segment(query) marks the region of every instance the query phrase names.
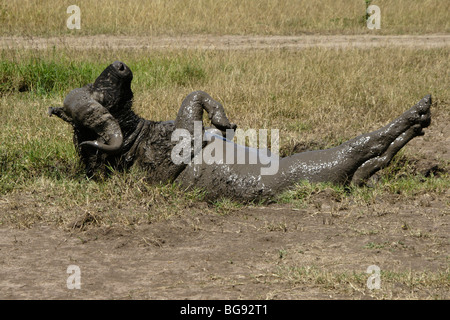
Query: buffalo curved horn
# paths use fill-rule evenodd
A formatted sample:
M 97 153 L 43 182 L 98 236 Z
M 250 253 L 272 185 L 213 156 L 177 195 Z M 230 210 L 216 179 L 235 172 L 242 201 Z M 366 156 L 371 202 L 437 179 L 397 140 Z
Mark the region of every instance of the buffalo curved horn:
M 73 123 L 83 129 L 88 129 L 94 131 L 99 137 L 97 140 L 80 142 L 79 146 L 89 146 L 105 152 L 105 153 L 112 154 L 120 152 L 123 145 L 123 135 L 119 123 L 110 113 L 110 112 L 97 101 L 86 96 L 84 92 L 78 90 L 74 90 L 65 98 L 63 110 L 73 121 Z

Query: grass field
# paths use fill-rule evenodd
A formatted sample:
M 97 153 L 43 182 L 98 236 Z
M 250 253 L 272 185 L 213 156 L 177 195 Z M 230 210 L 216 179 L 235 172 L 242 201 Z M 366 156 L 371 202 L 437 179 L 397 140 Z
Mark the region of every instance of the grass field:
M 436 112 L 450 111 L 450 98 L 447 86 L 449 64 L 447 49 L 423 50 L 378 48 L 373 50 L 343 50 L 309 49 L 296 52 L 286 51 L 221 52 L 187 51 L 153 52 L 119 51 L 115 52 L 87 51 L 81 54 L 77 51 L 3 51 L 1 63 L 1 92 L 0 109 L 2 132 L 0 136 L 1 166 L 0 193 L 28 190 L 39 190 L 45 194 L 58 194 L 59 201 L 70 203 L 96 199 L 107 199 L 119 192 L 124 201 L 130 201 L 123 189 L 132 178 L 115 178 L 112 183 L 86 182 L 77 163 L 77 157 L 71 141 L 71 128 L 57 119 L 45 116 L 48 106 L 61 104 L 65 96 L 71 89 L 92 82 L 108 62 L 119 58 L 126 62 L 134 72 L 133 89 L 135 93 L 134 107 L 137 113 L 146 119 L 165 120 L 174 119 L 180 103 L 189 92 L 199 89 L 209 92 L 224 105 L 230 118 L 243 129 L 254 128 L 280 129 L 282 155 L 290 155 L 299 144 L 317 148 L 331 147 L 362 133 L 377 129 L 401 113 L 430 92 L 436 99 Z M 439 190 L 450 185 L 445 175 L 435 181 Z M 431 187 L 427 182 L 416 184 L 418 189 Z M 130 186 L 131 197 L 136 196 L 136 190 Z M 138 192 L 142 198 L 149 187 L 145 187 L 143 192 Z M 182 194 L 174 192 L 175 199 Z M 352 114 L 350 118 L 341 115 Z
M 312 299 L 316 298 L 447 299 L 450 286 L 448 230 L 450 171 L 448 146 L 450 105 L 450 47 L 430 48 L 405 47 L 276 49 L 253 50 L 139 49 L 92 49 L 67 46 L 42 50 L 11 48 L 0 51 L 0 242 L 2 256 L 0 274 L 0 298 L 182 299 L 191 298 L 215 299 Z M 377 129 L 404 112 L 427 94 L 433 94 L 432 125 L 423 138 L 415 139 L 394 158 L 393 162 L 365 187 L 302 183 L 268 203 L 241 203 L 229 198 L 207 203 L 204 190 L 183 190 L 175 184 L 149 185 L 137 167 L 126 173 L 113 172 L 107 180 L 87 181 L 72 142 L 72 129 L 60 119 L 47 117 L 47 107 L 61 105 L 68 91 L 92 82 L 107 65 L 119 58 L 133 70 L 134 110 L 142 117 L 154 120 L 173 120 L 184 97 L 194 90 L 204 90 L 223 104 L 231 121 L 243 129 L 280 129 L 282 156 L 309 149 L 333 147 L 359 134 Z M 0 2 L 0 36 L 28 38 L 88 35 L 133 36 L 357 34 L 379 35 L 448 33 L 450 29 L 448 14 L 449 0 L 346 1 L 342 0 L 293 1 L 271 0 L 113 1 L 76 1 L 82 12 L 81 30 L 66 29 L 66 8 L 74 2 L 28 1 Z M 69 291 L 54 276 L 74 262 L 82 267 L 84 291 Z M 382 30 L 367 30 L 364 19 L 367 2 L 381 7 Z M 382 290 L 371 292 L 366 286 L 368 264 L 381 265 Z
M 51 35 L 108 34 L 143 35 L 224 34 L 293 35 L 309 33 L 340 34 L 355 34 L 374 32 L 367 29 L 365 19 L 367 2 L 380 6 L 382 20 L 382 30 L 377 30 L 377 34 L 412 34 L 445 33 L 450 32 L 450 23 L 448 17 L 449 0 L 399 0 L 395 1 L 381 0 L 368 1 L 362 0 L 327 0 L 305 1 L 273 0 L 184 0 L 148 1 L 140 0 L 125 2 L 114 0 L 89 1 L 81 0 L 76 2 L 81 11 L 81 30 L 67 30 L 66 21 L 70 15 L 66 13 L 67 7 L 74 4 L 73 1 L 62 1 L 57 4 L 51 1 L 14 0 L 0 3 L 0 34 L 7 35 L 46 36 Z

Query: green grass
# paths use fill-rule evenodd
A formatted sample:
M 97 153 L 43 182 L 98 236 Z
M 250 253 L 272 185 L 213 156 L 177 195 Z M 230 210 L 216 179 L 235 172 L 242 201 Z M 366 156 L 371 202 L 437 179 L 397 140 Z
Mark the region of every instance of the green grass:
M 2 70 L 2 77 L 0 83 L 0 92 L 17 92 L 31 91 L 39 95 L 60 92 L 67 89 L 67 86 L 81 86 L 81 84 L 86 83 L 101 70 L 95 70 L 88 65 L 70 63 L 64 64 L 53 61 L 44 61 L 39 58 L 31 58 L 27 61 L 21 61 L 21 62 L 2 60 L 0 67 Z
M 53 50 L 48 52 L 42 57 L 39 52 L 25 53 L 20 53 L 16 51 L 2 51 L 0 63 L 0 93 L 29 92 L 39 95 L 57 94 L 61 95 L 71 88 L 80 87 L 92 82 L 103 70 L 106 66 L 96 61 L 74 61 L 71 56 L 61 54 Z M 206 74 L 202 67 L 202 61 L 201 57 L 192 58 L 186 55 L 175 55 L 170 57 L 160 56 L 155 59 L 146 59 L 141 57 L 136 61 L 131 61 L 134 70 L 140 72 L 134 82 L 138 87 L 153 88 L 169 86 L 183 86 L 189 84 L 201 83 L 205 80 Z
M 277 202 L 291 204 L 296 208 L 304 208 L 314 203 L 316 196 L 321 193 L 326 193 L 329 198 L 336 202 L 344 202 L 349 199 L 354 202 L 364 205 L 373 203 L 377 197 L 386 194 L 394 194 L 409 198 L 426 193 L 441 194 L 445 194 L 446 190 L 450 189 L 450 178 L 448 172 L 437 176 L 425 177 L 420 174 L 414 174 L 408 173 L 404 167 L 397 167 L 400 177 L 391 177 L 389 172 L 396 164 L 392 164 L 391 166 L 379 172 L 379 181 L 371 183 L 371 186 L 365 186 L 359 187 L 350 185 L 346 187 L 327 183 L 311 183 L 304 181 L 300 182 L 291 190 L 286 191 L 278 196 Z M 450 167 L 447 163 L 446 168 Z
M 312 198 L 317 194 L 324 191 L 328 191 L 333 199 L 339 201 L 350 193 L 348 188 L 343 186 L 330 184 L 331 183 L 310 183 L 306 181 L 299 181 L 292 190 L 288 190 L 279 195 L 277 199 L 278 203 L 290 203 L 297 207 L 305 207 L 309 205 Z

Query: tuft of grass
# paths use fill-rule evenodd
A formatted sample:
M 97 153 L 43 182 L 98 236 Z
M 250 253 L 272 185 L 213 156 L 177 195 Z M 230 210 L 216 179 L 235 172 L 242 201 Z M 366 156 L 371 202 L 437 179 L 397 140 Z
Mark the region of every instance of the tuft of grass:
M 445 174 L 438 177 L 434 176 L 426 178 L 419 176 L 415 176 L 403 177 L 397 180 L 387 181 L 383 182 L 382 187 L 387 191 L 392 194 L 400 194 L 408 196 L 412 196 L 423 193 L 430 192 L 441 194 L 450 189 L 450 178 L 448 174 Z
M 243 206 L 243 204 L 237 201 L 227 198 L 222 198 L 212 202 L 212 204 L 216 212 L 220 215 L 227 215 L 233 212 L 234 211 L 241 209 Z
M 325 183 L 312 183 L 305 181 L 300 182 L 290 189 L 280 194 L 275 200 L 277 203 L 288 203 L 297 208 L 305 208 L 314 203 L 315 203 L 315 197 L 325 192 L 329 198 L 336 202 L 341 202 L 351 200 L 354 202 L 362 204 L 372 204 L 378 196 L 385 194 L 394 194 L 411 198 L 424 193 L 444 194 L 450 187 L 450 176 L 446 173 L 438 176 L 424 177 L 419 174 L 415 175 L 402 176 L 398 178 L 389 179 L 383 178 L 380 181 L 372 183 L 371 186 L 360 186 L 362 187 L 350 186 L 347 187 Z
M 301 181 L 296 184 L 291 189 L 287 190 L 279 195 L 276 201 L 280 203 L 288 203 L 292 204 L 296 207 L 305 207 L 310 204 L 310 200 L 316 195 L 322 192 L 327 192 L 331 197 L 337 201 L 339 201 L 347 195 L 348 188 L 340 185 L 336 185 L 329 183 L 311 183 L 307 181 Z

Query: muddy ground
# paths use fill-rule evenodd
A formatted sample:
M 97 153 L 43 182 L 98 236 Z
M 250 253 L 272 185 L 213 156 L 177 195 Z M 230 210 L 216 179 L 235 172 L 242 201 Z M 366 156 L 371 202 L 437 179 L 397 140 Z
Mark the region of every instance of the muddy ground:
M 395 299 L 450 299 L 449 265 L 450 189 L 439 195 L 424 193 L 411 198 L 393 194 L 380 195 L 372 202 L 364 204 L 340 200 L 331 189 L 315 193 L 309 203 L 303 206 L 273 204 L 235 209 L 226 214 L 216 214 L 198 209 L 190 215 L 184 215 L 151 224 L 98 226 L 94 225 L 79 229 L 64 225 L 36 224 L 26 230 L 12 225 L 0 225 L 0 299 L 370 299 L 374 298 Z M 417 170 L 438 172 L 443 161 L 450 161 L 450 119 L 448 114 L 440 114 L 426 131 L 426 135 L 415 139 L 405 147 L 407 152 L 415 153 Z M 12 210 L 53 210 L 56 208 L 37 206 L 32 197 L 24 195 L 19 207 L 10 205 L 7 195 L 0 198 L 0 213 L 6 214 Z M 373 264 L 381 269 L 380 289 L 369 289 L 365 283 L 369 276 L 366 271 Z M 79 266 L 81 289 L 69 289 L 67 268 L 71 265 Z M 423 282 L 412 283 L 420 278 L 423 273 Z M 73 207 L 74 217 L 81 214 Z M 434 279 L 440 273 L 445 278 Z
M 423 193 L 411 198 L 390 194 L 377 197 L 373 203 L 360 204 L 339 200 L 331 189 L 318 192 L 304 208 L 277 204 L 236 209 L 226 214 L 194 213 L 155 223 L 130 226 L 119 225 L 78 228 L 37 224 L 27 230 L 6 225 L 0 226 L 0 298 L 5 299 L 331 299 L 369 299 L 373 298 L 400 299 L 450 298 L 448 275 L 449 262 L 450 202 L 450 189 L 440 195 Z M 434 170 L 438 160 L 450 160 L 450 120 L 441 114 L 439 122 L 435 121 L 423 137 L 418 137 L 407 146 L 407 151 L 416 150 L 418 170 Z M 365 273 L 370 264 L 381 268 L 380 289 L 370 290 L 366 284 L 369 274 Z M 80 268 L 81 289 L 67 289 L 68 265 L 75 265 Z M 424 274 L 425 285 L 407 283 L 408 274 Z M 5 197 L 0 203 L 0 211 L 14 210 Z M 39 207 L 25 196 L 21 208 Z M 426 280 L 426 275 L 447 274 L 442 280 Z M 403 274 L 403 280 L 387 279 L 389 273 Z M 80 214 L 74 208 L 74 217 Z M 293 270 L 304 270 L 301 274 Z

